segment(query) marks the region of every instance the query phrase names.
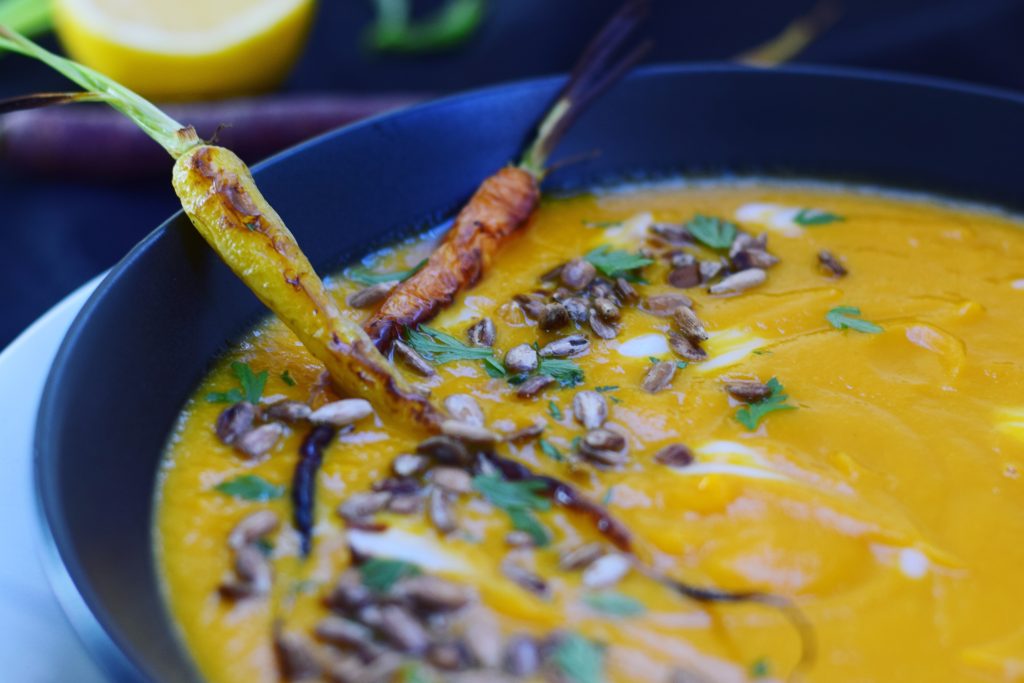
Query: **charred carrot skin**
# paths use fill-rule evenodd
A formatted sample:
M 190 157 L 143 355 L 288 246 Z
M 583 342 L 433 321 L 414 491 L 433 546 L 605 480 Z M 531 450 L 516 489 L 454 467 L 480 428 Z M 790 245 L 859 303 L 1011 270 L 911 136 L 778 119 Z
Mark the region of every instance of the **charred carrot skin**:
M 528 221 L 539 201 L 540 193 L 537 179 L 525 170 L 509 166 L 488 178 L 478 189 L 469 202 L 459 213 L 452 227 L 434 251 L 426 264 L 413 276 L 393 290 L 382 306 L 363 327 L 381 352 L 386 351 L 402 329 L 414 326 L 433 317 L 440 309 L 450 304 L 459 291 L 476 283 L 501 245 Z
M 240 279 L 244 281 L 257 297 L 289 327 L 312 354 L 325 364 L 338 389 L 344 394 L 366 398 L 388 417 L 415 422 L 430 431 L 437 431 L 442 415 L 425 396 L 415 391 L 379 352 L 360 326 L 343 314 L 282 220 L 258 190 L 246 165 L 231 151 L 218 146 L 199 145 L 177 158 L 173 174 L 173 185 L 185 211 L 196 228 Z

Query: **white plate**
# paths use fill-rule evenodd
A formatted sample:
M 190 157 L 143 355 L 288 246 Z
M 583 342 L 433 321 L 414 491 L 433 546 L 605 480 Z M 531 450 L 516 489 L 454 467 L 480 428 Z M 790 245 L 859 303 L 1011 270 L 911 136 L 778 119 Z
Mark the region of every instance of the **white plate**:
M 42 546 L 32 470 L 32 447 L 37 408 L 51 363 L 70 324 L 100 280 L 101 276 L 83 286 L 37 321 L 0 354 L 0 461 L 0 583 L 0 661 L 3 667 L 2 679 L 14 683 L 100 683 L 105 679 L 89 658 L 63 614 L 45 576 L 39 559 Z

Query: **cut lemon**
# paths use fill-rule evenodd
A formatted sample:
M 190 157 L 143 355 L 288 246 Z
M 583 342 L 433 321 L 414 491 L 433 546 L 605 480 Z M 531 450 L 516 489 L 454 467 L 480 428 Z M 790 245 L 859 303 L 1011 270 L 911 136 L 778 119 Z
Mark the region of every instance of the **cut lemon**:
M 252 93 L 273 87 L 288 73 L 306 38 L 315 0 L 55 0 L 55 26 L 62 44 L 72 57 L 150 98 L 169 100 L 198 99 Z

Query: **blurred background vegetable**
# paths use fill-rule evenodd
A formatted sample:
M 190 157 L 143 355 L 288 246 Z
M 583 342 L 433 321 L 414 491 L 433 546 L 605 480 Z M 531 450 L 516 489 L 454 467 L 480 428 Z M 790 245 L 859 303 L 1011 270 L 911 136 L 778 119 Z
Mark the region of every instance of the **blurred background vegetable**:
M 308 29 L 298 44 L 299 61 L 270 95 L 227 102 L 223 91 L 202 96 L 207 101 L 182 103 L 174 115 L 201 123 L 204 136 L 227 123 L 219 134 L 253 163 L 277 147 L 375 110 L 373 106 L 392 107 L 427 93 L 435 95 L 565 70 L 620 0 L 398 0 L 327 0 L 310 9 Z M 167 188 L 162 157 L 157 166 L 129 164 L 135 131 L 114 130 L 87 105 L 46 112 L 18 112 L 0 125 L 0 200 L 4 207 L 3 236 L 8 256 L 0 266 L 0 347 L 65 294 L 121 257 L 133 244 L 176 209 L 176 200 Z M 710 4 L 652 0 L 651 30 L 656 43 L 649 62 L 731 60 L 744 53 L 746 61 L 765 65 L 790 60 L 916 72 L 1024 89 L 1024 4 L 1016 0 L 861 0 L 845 3 L 837 21 L 823 33 L 816 0 L 722 0 Z M 67 82 L 18 57 L 0 58 L 0 98 L 45 91 L 68 91 Z M 48 36 L 47 0 L 0 0 L 0 20 L 41 36 L 47 47 L 58 48 L 56 36 Z M 237 3 L 260 5 L 246 0 L 204 0 L 199 16 L 207 16 Z M 120 140 L 106 156 L 95 154 L 95 141 Z M 156 0 L 121 0 L 118 4 L 140 11 Z M 90 131 L 71 146 L 61 134 L 73 129 Z M 173 0 L 182 12 L 199 4 L 198 0 Z M 255 62 L 244 66 L 267 78 Z

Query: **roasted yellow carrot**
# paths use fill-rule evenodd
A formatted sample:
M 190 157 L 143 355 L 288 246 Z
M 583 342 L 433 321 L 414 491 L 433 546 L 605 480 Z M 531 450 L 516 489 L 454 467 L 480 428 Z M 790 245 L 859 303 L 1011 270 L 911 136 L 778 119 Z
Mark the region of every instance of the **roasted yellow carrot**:
M 427 397 L 413 389 L 374 345 L 361 327 L 343 314 L 280 217 L 259 192 L 246 165 L 235 154 L 225 148 L 204 144 L 191 127 L 183 126 L 143 98 L 98 73 L 52 53 L 16 33 L 0 26 L 0 48 L 16 52 L 42 61 L 131 119 L 175 158 L 173 185 L 187 215 L 200 233 L 226 263 L 266 306 L 288 325 L 314 356 L 323 362 L 341 393 L 367 399 L 386 416 L 407 420 L 433 431 L 437 429 L 444 415 Z

